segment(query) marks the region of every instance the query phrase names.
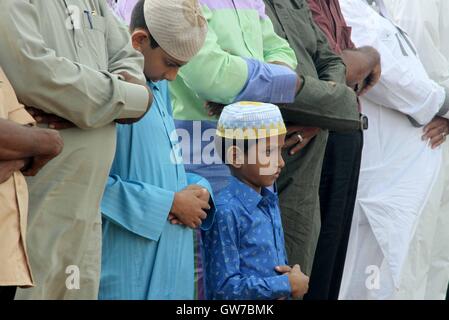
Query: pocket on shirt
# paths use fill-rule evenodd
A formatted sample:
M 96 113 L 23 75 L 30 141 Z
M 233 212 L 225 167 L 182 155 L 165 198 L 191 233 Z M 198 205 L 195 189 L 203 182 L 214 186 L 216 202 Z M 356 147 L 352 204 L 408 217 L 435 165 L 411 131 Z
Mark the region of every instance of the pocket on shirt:
M 83 13 L 83 31 L 85 38 L 86 44 L 85 44 L 89 51 L 91 51 L 94 55 L 95 61 L 100 70 L 107 70 L 108 66 L 108 56 L 106 38 L 106 24 L 106 18 L 98 15 L 91 15 L 89 19 L 86 13 Z

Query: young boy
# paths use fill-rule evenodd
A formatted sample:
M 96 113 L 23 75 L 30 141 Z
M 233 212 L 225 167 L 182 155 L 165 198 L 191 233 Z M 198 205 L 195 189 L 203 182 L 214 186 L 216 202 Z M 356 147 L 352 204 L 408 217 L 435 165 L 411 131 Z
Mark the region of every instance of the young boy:
M 202 225 L 205 229 L 212 221 L 214 211 L 210 202 L 209 183 L 198 176 L 186 175 L 179 149 L 166 80 L 173 81 L 176 77 L 179 67 L 187 63 L 202 47 L 207 33 L 207 23 L 196 0 L 140 0 L 133 11 L 131 27 L 133 47 L 142 53 L 145 59 L 144 71 L 154 95 L 154 102 L 149 113 L 139 122 L 130 126 L 119 125 L 117 151 L 102 203 L 103 223 L 103 241 L 102 272 L 99 299 L 134 299 L 138 300 L 155 299 L 194 299 L 194 268 L 193 229 Z
M 241 102 L 225 107 L 218 123 L 217 132 L 217 147 L 223 160 L 229 165 L 232 176 L 230 184 L 219 194 L 216 202 L 217 210 L 214 223 L 210 230 L 203 232 L 203 239 L 207 298 L 224 300 L 241 299 L 245 300 L 299 298 L 307 292 L 308 278 L 301 271 L 298 264 L 292 268 L 286 265 L 286 257 L 283 233 L 277 195 L 269 189 L 276 181 L 285 165 L 281 153 L 286 134 L 286 129 L 279 108 L 270 104 Z

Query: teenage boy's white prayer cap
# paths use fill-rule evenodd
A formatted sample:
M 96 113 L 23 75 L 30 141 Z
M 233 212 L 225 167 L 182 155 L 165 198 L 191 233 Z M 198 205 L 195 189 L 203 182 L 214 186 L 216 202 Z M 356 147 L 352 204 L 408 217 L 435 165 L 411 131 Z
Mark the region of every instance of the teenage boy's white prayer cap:
M 204 44 L 208 30 L 207 21 L 203 15 L 198 0 L 146 0 L 144 6 L 144 15 L 147 26 L 151 34 L 162 49 L 174 58 L 183 62 L 187 62 L 197 54 Z

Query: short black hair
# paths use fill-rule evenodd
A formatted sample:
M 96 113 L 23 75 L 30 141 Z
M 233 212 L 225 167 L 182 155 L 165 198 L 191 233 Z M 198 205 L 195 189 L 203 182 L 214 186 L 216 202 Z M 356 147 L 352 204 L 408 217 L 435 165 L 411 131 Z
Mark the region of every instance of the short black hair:
M 130 26 L 130 31 L 132 32 L 136 30 L 137 29 L 142 29 L 147 31 L 149 35 L 151 48 L 155 49 L 159 47 L 159 45 L 157 42 L 150 33 L 146 23 L 144 12 L 144 8 L 145 0 L 139 0 L 136 4 L 132 12 Z
M 234 146 L 242 147 L 242 140 L 234 139 L 230 139 L 222 137 L 216 136 L 215 143 L 215 149 L 218 155 L 225 164 L 229 164 L 231 163 L 230 159 L 227 159 L 227 152 L 230 147 L 236 147 Z M 246 156 L 247 155 L 250 148 L 254 145 L 258 145 L 258 139 L 244 139 L 243 142 L 243 152 Z

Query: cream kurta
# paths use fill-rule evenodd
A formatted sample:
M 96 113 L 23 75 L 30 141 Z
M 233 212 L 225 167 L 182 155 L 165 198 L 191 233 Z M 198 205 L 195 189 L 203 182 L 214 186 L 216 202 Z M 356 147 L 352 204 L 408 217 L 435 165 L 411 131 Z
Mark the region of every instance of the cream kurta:
M 0 62 L 14 87 L 21 102 L 61 116 L 73 122 L 82 129 L 75 128 L 61 131 L 65 146 L 62 154 L 52 161 L 34 178 L 28 180 L 30 193 L 30 208 L 28 238 L 30 259 L 37 287 L 30 290 L 19 290 L 16 299 L 97 299 L 100 265 L 101 231 L 99 206 L 115 151 L 115 119 L 141 116 L 148 105 L 148 93 L 144 87 L 120 81 L 113 73 L 125 71 L 143 80 L 143 57 L 132 48 L 127 29 L 119 24 L 103 0 L 0 0 Z M 72 13 L 71 19 L 67 12 L 66 3 Z
M 23 176 L 20 172 L 16 172 L 9 180 L 0 185 L 0 277 L 0 286 L 31 286 L 33 282 L 26 252 L 26 232 L 28 208 L 28 192 L 26 182 Z M 31 124 L 34 122 L 33 118 L 26 112 L 23 106 L 19 104 L 10 83 L 0 67 L 0 118 L 10 120 L 22 125 Z

